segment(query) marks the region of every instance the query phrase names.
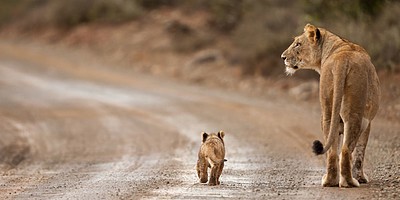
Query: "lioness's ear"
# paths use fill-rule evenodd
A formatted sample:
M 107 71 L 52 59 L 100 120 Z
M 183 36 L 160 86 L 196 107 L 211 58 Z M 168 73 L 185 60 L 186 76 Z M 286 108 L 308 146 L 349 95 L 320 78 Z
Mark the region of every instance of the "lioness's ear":
M 202 142 L 205 142 L 208 136 L 209 135 L 205 132 L 202 132 Z
M 222 140 L 223 138 L 225 135 L 225 134 L 222 130 L 218 132 L 218 138 L 219 136 Z
M 307 33 L 308 38 L 311 42 L 316 43 L 318 43 L 321 37 L 321 35 L 320 30 L 316 27 L 310 24 L 307 24 L 304 28 L 304 32 Z

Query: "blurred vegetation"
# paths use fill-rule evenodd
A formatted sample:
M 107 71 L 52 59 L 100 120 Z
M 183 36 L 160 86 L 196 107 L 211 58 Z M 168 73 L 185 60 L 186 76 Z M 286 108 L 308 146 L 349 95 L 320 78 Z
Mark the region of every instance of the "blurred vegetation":
M 56 25 L 65 27 L 69 28 L 83 23 L 96 22 L 119 22 L 129 20 L 134 18 L 140 16 L 142 11 L 135 1 L 115 0 L 111 1 L 107 0 L 70 0 L 66 1 L 49 1 L 50 11 L 50 22 Z
M 306 5 L 305 10 L 307 13 L 319 19 L 324 20 L 329 19 L 333 17 L 337 17 L 344 16 L 347 18 L 356 19 L 362 19 L 366 17 L 371 19 L 379 14 L 382 10 L 387 0 L 354 0 L 350 1 L 346 0 L 334 0 L 336 1 L 328 0 L 303 0 L 304 5 Z
M 325 0 L 304 0 L 304 10 L 310 20 L 318 25 L 325 27 L 332 32 L 363 46 L 369 53 L 376 68 L 387 70 L 391 72 L 400 72 L 400 59 L 398 55 L 400 55 L 400 2 L 396 0 L 356 0 L 352 1 L 340 0 L 333 1 Z
M 226 32 L 232 31 L 241 21 L 244 11 L 244 7 L 243 7 L 245 3 L 241 0 L 215 0 L 213 1 L 208 1 L 205 6 L 207 7 L 209 11 L 213 16 L 211 20 L 210 19 L 210 24 L 215 28 L 221 31 Z
M 29 28 L 35 28 L 48 25 L 69 29 L 84 23 L 117 23 L 141 18 L 149 11 L 156 9 L 168 7 L 190 10 L 202 9 L 210 14 L 209 25 L 209 32 L 216 37 L 227 37 L 235 45 L 235 53 L 230 49 L 226 49 L 235 62 L 240 62 L 244 67 L 243 72 L 250 75 L 259 74 L 266 76 L 274 75 L 282 71 L 282 62 L 279 55 L 292 41 L 293 37 L 302 33 L 303 26 L 307 23 L 312 23 L 318 26 L 323 27 L 366 48 L 377 68 L 394 72 L 400 72 L 400 1 L 394 0 L 355 0 L 351 1 L 343 0 L 301 0 L 297 1 L 285 0 L 211 0 L 207 1 L 199 0 L 66 0 L 2 0 L 0 7 L 0 25 L 23 18 L 28 19 L 26 23 Z M 207 39 L 206 42 L 192 42 L 196 49 L 203 48 L 213 44 L 212 39 Z M 196 35 L 190 27 L 186 27 L 193 32 L 189 34 Z M 191 48 L 185 46 L 184 51 Z M 205 40 L 201 36 L 199 40 Z
M 28 28 L 36 28 L 44 26 L 55 26 L 69 29 L 81 24 L 95 22 L 116 23 L 134 19 L 142 15 L 143 13 L 143 7 L 139 4 L 146 1 L 134 0 L 53 0 L 2 0 L 0 7 L 1 14 L 0 17 L 0 25 L 3 25 L 9 22 L 19 21 L 21 18 L 25 21 L 24 25 Z M 148 3 L 143 3 L 144 5 L 148 5 Z

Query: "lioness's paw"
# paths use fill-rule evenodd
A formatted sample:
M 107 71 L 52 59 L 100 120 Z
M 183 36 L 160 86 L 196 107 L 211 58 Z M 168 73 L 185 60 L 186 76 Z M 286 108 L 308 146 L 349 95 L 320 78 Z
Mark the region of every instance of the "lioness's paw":
M 355 177 L 356 179 L 361 184 L 370 182 L 369 181 L 369 179 L 367 175 L 363 174 Z
M 351 180 L 346 180 L 343 176 L 342 178 L 341 176 L 340 181 L 339 187 L 349 188 L 354 187 L 359 187 L 360 185 L 358 181 L 354 178 L 349 179 Z
M 322 179 L 322 186 L 325 187 L 338 187 L 339 185 L 339 181 L 337 177 L 333 177 L 332 179 L 332 177 L 328 178 L 327 174 L 325 174 Z

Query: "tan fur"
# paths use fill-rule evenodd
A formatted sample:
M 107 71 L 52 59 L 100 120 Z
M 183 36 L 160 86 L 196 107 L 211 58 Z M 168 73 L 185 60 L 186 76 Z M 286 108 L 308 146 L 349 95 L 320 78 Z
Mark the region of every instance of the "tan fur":
M 225 151 L 225 147 L 223 138 L 225 134 L 222 130 L 216 134 L 214 133 L 208 134 L 204 132 L 202 134 L 202 143 L 198 155 L 198 159 L 196 169 L 197 169 L 197 173 L 201 183 L 206 183 L 208 179 L 208 171 L 207 173 L 208 168 L 211 168 L 210 178 L 208 182 L 209 185 L 219 185 L 220 183 L 219 178 L 222 172 L 224 165 Z
M 360 46 L 343 39 L 332 33 L 322 28 L 318 28 L 312 25 L 307 24 L 302 35 L 296 37 L 288 49 L 283 52 L 282 57 L 285 63 L 287 73 L 292 74 L 299 69 L 312 69 L 316 71 L 320 74 L 320 99 L 322 116 L 321 121 L 322 129 L 326 143 L 321 153 L 327 152 L 327 174 L 323 176 L 322 186 L 358 187 L 359 183 L 367 183 L 368 179 L 363 171 L 364 155 L 370 130 L 371 122 L 374 118 L 378 110 L 380 97 L 380 89 L 379 82 L 374 65 L 372 64 L 369 56 L 365 50 Z M 339 140 L 339 132 L 343 129 L 343 142 L 340 154 L 340 160 L 338 154 Z M 355 159 L 353 167 L 352 157 L 353 152 Z M 342 119 L 344 127 L 340 127 Z

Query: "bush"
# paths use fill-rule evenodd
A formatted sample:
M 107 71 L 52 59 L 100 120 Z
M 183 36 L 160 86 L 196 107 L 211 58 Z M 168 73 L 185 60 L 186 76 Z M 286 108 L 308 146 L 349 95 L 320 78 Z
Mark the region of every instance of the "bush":
M 215 28 L 220 31 L 227 32 L 231 31 L 240 23 L 243 12 L 242 8 L 243 6 L 243 1 L 241 0 L 215 0 L 211 1 L 208 1 L 206 5 L 207 10 L 208 9 L 212 16 L 210 22 L 211 25 Z
M 369 53 L 375 66 L 379 70 L 388 70 L 394 72 L 400 72 L 400 59 L 398 55 L 400 55 L 400 24 L 399 20 L 400 7 L 400 3 L 395 1 L 376 0 L 362 1 L 364 0 L 350 1 L 341 0 L 339 1 L 329 1 L 325 0 L 319 1 L 315 1 L 307 0 L 303 6 L 308 13 L 310 20 L 321 26 L 326 28 L 332 32 L 360 45 L 364 47 Z
M 255 74 L 267 76 L 274 75 L 278 73 L 282 73 L 282 63 L 280 56 L 284 49 L 286 49 L 292 41 L 292 37 L 300 30 L 297 28 L 303 25 L 303 21 L 297 16 L 301 16 L 301 11 L 296 3 L 289 4 L 279 1 L 246 1 L 244 4 L 244 9 L 241 23 L 237 27 L 232 33 L 231 39 L 240 52 L 241 56 L 241 60 L 245 68 L 243 69 L 244 73 L 250 75 Z M 292 12 L 287 12 L 288 9 Z
M 14 19 L 20 19 L 25 13 L 44 5 L 46 0 L 2 0 L 0 4 L 0 25 L 2 25 L 6 24 Z
M 178 0 L 136 0 L 136 1 L 138 4 L 139 5 L 146 9 L 155 9 L 164 6 L 174 6 L 179 4 L 181 2 Z
M 83 23 L 96 22 L 120 22 L 132 19 L 141 15 L 142 11 L 140 7 L 136 3 L 136 1 L 132 0 L 128 1 L 118 0 L 87 0 L 83 1 L 79 0 L 69 0 L 67 1 L 53 1 L 49 3 L 50 9 L 49 19 L 51 24 L 62 27 L 70 28 Z
M 363 19 L 367 18 L 374 17 L 380 13 L 384 6 L 387 0 L 355 0 L 351 1 L 345 0 L 334 0 L 336 1 L 328 0 L 321 0 L 317 1 L 313 0 L 303 0 L 304 10 L 310 15 L 320 20 L 330 20 L 333 18 L 344 16 L 348 18 L 355 19 Z
M 247 74 L 274 75 L 282 72 L 282 62 L 279 55 L 292 41 L 293 36 L 300 34 L 305 23 L 311 23 L 329 30 L 364 47 L 370 54 L 377 69 L 400 71 L 400 28 L 400 2 L 393 0 L 356 0 L 352 1 L 340 0 L 335 1 L 327 0 L 303 0 L 299 1 L 281 0 L 214 0 L 210 1 L 196 0 L 60 0 L 4 0 L 0 6 L 0 25 L 12 19 L 25 19 L 28 28 L 39 27 L 35 24 L 53 25 L 65 28 L 71 28 L 83 23 L 101 22 L 112 23 L 134 19 L 141 16 L 148 10 L 168 6 L 174 6 L 182 8 L 201 9 L 209 13 L 210 30 L 194 30 L 189 34 L 181 35 L 174 33 L 178 52 L 202 49 L 213 44 L 213 38 L 224 37 L 232 42 L 234 48 L 222 49 L 231 54 L 232 60 L 244 66 L 243 71 Z M 37 14 L 32 17 L 30 13 L 36 10 Z M 22 17 L 27 12 L 28 17 Z

